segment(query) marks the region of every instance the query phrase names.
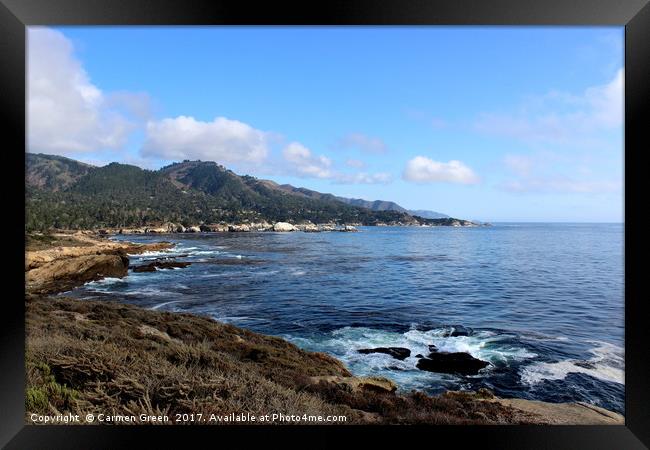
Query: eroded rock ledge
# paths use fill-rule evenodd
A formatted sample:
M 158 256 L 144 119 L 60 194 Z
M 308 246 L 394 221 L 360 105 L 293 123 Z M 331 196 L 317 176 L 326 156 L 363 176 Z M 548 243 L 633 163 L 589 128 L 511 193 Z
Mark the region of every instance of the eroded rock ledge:
M 65 239 L 65 245 L 56 245 L 50 248 L 38 250 L 27 250 L 25 256 L 25 275 L 26 289 L 27 293 L 45 294 L 66 291 L 90 281 L 94 281 L 107 277 L 115 277 L 120 278 L 127 275 L 129 266 L 128 254 L 138 254 L 148 251 L 154 251 L 172 248 L 175 244 L 168 242 L 163 242 L 147 244 L 136 244 L 128 242 L 117 242 L 101 238 L 89 232 L 78 232 L 71 234 L 54 234 L 53 238 Z

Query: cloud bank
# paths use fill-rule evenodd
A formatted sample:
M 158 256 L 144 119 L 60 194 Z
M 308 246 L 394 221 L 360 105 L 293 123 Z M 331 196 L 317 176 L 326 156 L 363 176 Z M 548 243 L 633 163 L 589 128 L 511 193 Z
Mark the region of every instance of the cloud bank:
M 305 178 L 317 178 L 330 180 L 338 184 L 385 184 L 392 181 L 392 175 L 385 173 L 368 173 L 364 172 L 352 173 L 346 173 L 334 169 L 332 160 L 326 156 L 313 154 L 312 150 L 297 142 L 292 142 L 283 149 L 282 154 L 284 159 L 283 174 L 297 176 Z
M 50 153 L 69 154 L 106 150 L 116 150 L 122 148 L 136 125 L 138 112 L 144 115 L 148 110 L 148 95 L 124 92 L 112 94 L 103 92 L 97 85 L 93 84 L 81 63 L 76 57 L 72 43 L 60 32 L 48 28 L 28 27 L 27 104 L 27 147 L 29 151 Z
M 433 160 L 423 156 L 417 156 L 407 162 L 402 176 L 404 180 L 419 183 L 427 183 L 444 182 L 462 184 L 475 184 L 479 182 L 479 177 L 475 174 L 473 170 L 460 161 L 456 160 L 452 160 L 446 163 Z
M 142 156 L 159 158 L 165 160 L 199 159 L 224 163 L 260 163 L 268 156 L 268 134 L 245 123 L 223 117 L 217 117 L 211 122 L 200 121 L 190 116 L 177 116 L 179 117 L 148 121 L 146 125 L 146 138 L 141 150 Z
M 580 95 L 553 91 L 541 97 L 529 101 L 518 114 L 484 114 L 474 123 L 474 129 L 485 134 L 496 135 L 515 139 L 525 143 L 562 144 L 589 146 L 600 143 L 598 136 L 604 132 L 620 129 L 623 123 L 624 113 L 624 70 L 619 68 L 612 80 L 605 84 L 588 88 Z

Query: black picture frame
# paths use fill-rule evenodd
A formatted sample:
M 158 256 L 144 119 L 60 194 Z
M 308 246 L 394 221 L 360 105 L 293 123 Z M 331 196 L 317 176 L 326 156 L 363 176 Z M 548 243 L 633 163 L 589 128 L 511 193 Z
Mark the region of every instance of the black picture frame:
M 198 439 L 220 445 L 224 438 L 236 438 L 242 445 L 252 438 L 265 443 L 280 439 L 284 446 L 317 447 L 332 446 L 354 434 L 362 434 L 367 446 L 379 444 L 405 445 L 405 440 L 424 438 L 426 446 L 437 446 L 444 441 L 478 445 L 482 448 L 625 449 L 647 448 L 650 444 L 650 401 L 646 368 L 650 366 L 646 302 L 648 298 L 643 289 L 646 267 L 642 262 L 647 252 L 642 214 L 644 203 L 642 198 L 635 203 L 632 196 L 643 189 L 645 166 L 639 162 L 650 148 L 647 121 L 650 103 L 650 0 L 380 0 L 333 0 L 318 2 L 251 2 L 243 0 L 197 0 L 184 2 L 168 0 L 0 0 L 0 112 L 5 129 L 3 136 L 3 200 L 8 216 L 4 225 L 6 240 L 12 243 L 4 270 L 5 280 L 0 329 L 1 362 L 0 379 L 0 444 L 10 449 L 73 448 L 123 448 L 144 437 L 150 448 L 159 443 L 164 447 L 198 445 Z M 25 147 L 25 27 L 35 25 L 157 25 L 611 25 L 625 25 L 625 426 L 606 426 L 354 427 L 314 427 L 162 427 L 38 426 L 26 425 L 24 419 L 24 299 L 24 278 L 18 262 L 24 257 L 23 241 L 12 236 L 24 236 L 24 228 L 17 219 L 24 206 L 15 177 L 24 174 L 24 155 L 18 150 Z

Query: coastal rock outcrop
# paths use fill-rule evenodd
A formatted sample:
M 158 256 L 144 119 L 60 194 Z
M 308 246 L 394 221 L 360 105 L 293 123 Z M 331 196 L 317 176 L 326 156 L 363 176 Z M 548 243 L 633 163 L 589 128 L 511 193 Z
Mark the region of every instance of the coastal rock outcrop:
M 510 398 L 500 398 L 494 397 L 492 398 L 482 399 L 482 401 L 496 403 L 532 415 L 535 419 L 537 423 L 552 425 L 624 425 L 626 419 L 621 414 L 593 405 L 582 402 L 560 403 L 551 403 L 533 400 Z
M 272 229 L 272 225 L 265 221 L 261 221 L 263 222 L 251 223 L 250 223 L 249 227 L 251 231 L 267 231 L 271 229 Z
M 328 375 L 326 376 L 314 376 L 309 378 L 310 382 L 317 384 L 321 382 L 325 382 L 340 385 L 345 385 L 354 392 L 367 391 L 390 392 L 396 392 L 397 386 L 392 380 L 382 377 L 360 377 L 342 376 Z
M 410 356 L 411 350 L 407 348 L 397 347 L 377 347 L 379 348 L 363 349 L 358 349 L 358 353 L 364 354 L 379 353 L 387 354 L 398 360 L 403 360 Z
M 192 263 L 186 262 L 164 260 L 158 260 L 145 264 L 136 266 L 132 266 L 132 270 L 137 273 L 142 272 L 154 272 L 159 269 L 164 269 L 183 268 L 187 267 Z
M 59 234 L 54 237 L 64 237 L 74 239 L 74 244 L 66 246 L 57 246 L 43 250 L 29 251 L 25 252 L 25 271 L 31 270 L 56 260 L 61 260 L 89 255 L 110 254 L 122 251 L 127 254 L 138 254 L 148 251 L 158 251 L 172 248 L 175 244 L 168 242 L 159 242 L 147 244 L 139 244 L 128 242 L 111 241 L 80 233 L 69 235 Z
M 456 325 L 452 327 L 452 329 L 445 333 L 443 336 L 448 337 L 469 336 L 472 335 L 473 331 L 472 329 L 464 327 L 465 326 Z
M 167 227 L 163 226 L 161 227 L 148 227 L 144 229 L 144 232 L 147 233 L 167 233 L 169 232 Z
M 318 226 L 312 223 L 305 223 L 303 224 L 299 224 L 295 226 L 299 231 L 308 232 L 319 232 L 320 230 Z
M 140 244 L 107 240 L 92 233 L 77 232 L 65 234 L 61 233 L 52 236 L 66 245 L 56 245 L 42 250 L 26 251 L 25 255 L 26 291 L 41 294 L 66 290 L 90 281 L 94 281 L 107 277 L 122 277 L 128 274 L 129 260 L 127 255 L 143 253 L 147 251 L 158 251 L 172 248 L 175 244 L 168 242 L 160 242 L 148 244 Z
M 475 358 L 468 353 L 458 352 L 450 353 L 438 352 L 434 352 L 429 354 L 427 358 L 420 358 L 416 365 L 418 369 L 431 372 L 467 375 L 476 375 L 482 369 L 488 366 L 490 363 Z
M 285 222 L 278 222 L 273 225 L 273 231 L 280 232 L 288 232 L 297 231 L 297 228 L 293 225 L 289 223 Z
M 200 226 L 201 230 L 201 231 L 208 232 L 225 232 L 229 231 L 229 226 L 226 224 L 204 224 Z
M 51 261 L 31 270 L 26 273 L 26 285 L 27 291 L 41 294 L 66 290 L 84 283 L 101 279 L 105 277 L 112 277 L 121 278 L 128 274 L 128 258 L 124 252 L 116 252 L 112 254 L 105 254 L 85 255 Z
M 250 226 L 246 224 L 243 224 L 239 225 L 229 225 L 228 230 L 228 231 L 233 232 L 250 232 Z

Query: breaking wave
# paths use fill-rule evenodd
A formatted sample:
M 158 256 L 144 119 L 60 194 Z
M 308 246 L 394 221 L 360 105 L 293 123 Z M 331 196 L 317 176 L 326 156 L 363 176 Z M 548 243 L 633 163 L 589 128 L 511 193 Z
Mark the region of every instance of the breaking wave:
M 608 343 L 594 341 L 593 343 L 598 345 L 589 351 L 593 354 L 593 357 L 585 360 L 573 359 L 565 360 L 554 362 L 537 362 L 522 368 L 521 378 L 522 382 L 530 385 L 534 385 L 546 380 L 564 380 L 570 373 L 582 373 L 604 381 L 612 382 L 620 384 L 624 384 L 624 351 L 621 347 Z

